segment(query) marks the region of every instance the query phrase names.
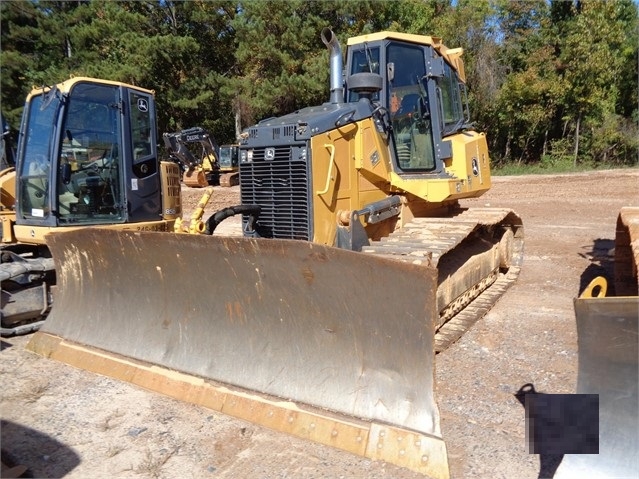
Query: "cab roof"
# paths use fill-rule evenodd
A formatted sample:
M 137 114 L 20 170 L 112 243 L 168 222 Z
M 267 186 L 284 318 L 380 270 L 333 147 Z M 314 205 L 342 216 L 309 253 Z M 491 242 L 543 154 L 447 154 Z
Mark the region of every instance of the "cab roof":
M 465 80 L 465 73 L 463 61 L 461 57 L 463 53 L 463 48 L 456 48 L 452 49 L 445 46 L 442 42 L 442 38 L 434 36 L 430 36 L 387 31 L 382 31 L 374 33 L 361 35 L 349 38 L 347 44 L 349 47 L 359 45 L 367 42 L 371 42 L 387 40 L 396 40 L 421 45 L 425 45 L 433 47 L 458 73 L 463 82 Z
M 126 87 L 144 92 L 154 96 L 154 91 L 137 86 L 122 82 L 101 79 L 81 76 L 79 77 L 73 77 L 60 83 L 56 84 L 57 89 L 63 94 L 68 92 L 78 83 L 85 82 L 89 83 L 110 85 Z M 53 86 L 33 86 L 28 98 L 50 91 Z

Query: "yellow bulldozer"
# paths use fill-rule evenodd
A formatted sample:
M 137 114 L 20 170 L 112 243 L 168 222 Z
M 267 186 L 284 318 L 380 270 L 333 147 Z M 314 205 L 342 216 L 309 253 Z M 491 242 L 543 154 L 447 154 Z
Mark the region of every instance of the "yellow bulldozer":
M 16 206 L 15 236 L 21 241 L 42 237 L 52 254 L 57 277 L 55 303 L 47 320 L 28 345 L 31 350 L 76 366 L 121 379 L 281 431 L 441 478 L 449 477 L 446 447 L 442 437 L 434 389 L 435 352 L 445 349 L 486 312 L 517 278 L 523 255 L 523 222 L 510 209 L 462 208 L 458 200 L 480 196 L 491 188 L 490 161 L 485 135 L 474 131 L 468 113 L 462 50 L 445 47 L 440 38 L 384 31 L 348 39 L 345 67 L 340 43 L 329 28 L 320 33 L 330 57 L 330 98 L 326 103 L 260 122 L 244 131 L 238 147 L 241 205 L 223 210 L 204 221 L 200 232 L 212 233 L 225 217 L 242 213 L 242 237 L 173 234 L 171 226 L 180 213 L 178 171 L 157 160 L 151 117 L 154 110 L 152 93 L 132 87 L 98 82 L 59 87 L 28 99 L 22 153 L 24 163 L 16 178 L 21 189 Z M 95 113 L 80 132 L 68 123 L 80 92 L 100 101 L 105 119 L 113 117 L 110 138 L 95 147 L 88 139 L 99 116 Z M 47 141 L 48 174 L 31 173 L 31 116 L 40 120 L 40 138 Z
M 610 283 L 603 277 L 596 277 L 579 297 L 574 300 L 578 339 L 578 361 L 577 394 L 594 394 L 598 396 L 599 414 L 599 435 L 598 454 L 566 454 L 554 476 L 558 479 L 574 479 L 586 477 L 630 478 L 639 476 L 639 358 L 639 281 L 638 277 L 639 259 L 639 207 L 623 207 L 617 218 L 614 257 L 614 278 Z

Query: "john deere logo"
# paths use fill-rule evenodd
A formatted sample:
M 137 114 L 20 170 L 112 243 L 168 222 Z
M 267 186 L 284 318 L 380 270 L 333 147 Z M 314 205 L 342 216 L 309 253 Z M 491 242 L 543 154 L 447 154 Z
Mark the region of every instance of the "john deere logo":
M 148 110 L 148 103 L 146 99 L 139 98 L 137 102 L 137 104 L 139 111 L 143 112 L 147 112 Z
M 273 160 L 275 157 L 275 149 L 273 148 L 267 148 L 265 151 L 265 160 Z
M 478 162 L 477 158 L 472 158 L 471 164 L 472 166 L 472 172 L 474 176 L 478 176 L 479 172 Z

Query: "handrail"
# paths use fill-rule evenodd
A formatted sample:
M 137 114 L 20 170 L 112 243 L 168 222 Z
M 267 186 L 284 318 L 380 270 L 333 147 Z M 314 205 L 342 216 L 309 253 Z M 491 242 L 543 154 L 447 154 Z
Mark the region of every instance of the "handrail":
M 324 147 L 330 150 L 330 163 L 327 177 L 325 187 L 322 191 L 316 191 L 316 195 L 321 196 L 325 194 L 329 191 L 330 182 L 332 175 L 334 163 L 335 150 L 335 146 L 331 144 L 323 144 Z

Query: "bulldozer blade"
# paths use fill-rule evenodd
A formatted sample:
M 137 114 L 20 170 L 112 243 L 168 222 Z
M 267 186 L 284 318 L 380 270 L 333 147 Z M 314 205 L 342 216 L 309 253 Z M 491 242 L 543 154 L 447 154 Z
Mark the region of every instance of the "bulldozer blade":
M 599 394 L 599 454 L 565 455 L 554 477 L 560 479 L 592 477 L 603 478 L 639 478 L 639 442 L 638 347 L 639 297 L 606 297 L 576 298 L 574 304 L 577 323 L 579 358 L 577 394 Z
M 402 263 L 301 241 L 221 237 L 166 233 L 85 229 L 53 234 L 46 239 L 57 267 L 58 285 L 51 314 L 27 347 L 34 352 L 89 370 L 126 381 L 262 425 L 374 459 L 396 464 L 437 478 L 449 477 L 446 449 L 440 432 L 439 415 L 434 395 L 434 332 L 437 273 L 434 268 Z

